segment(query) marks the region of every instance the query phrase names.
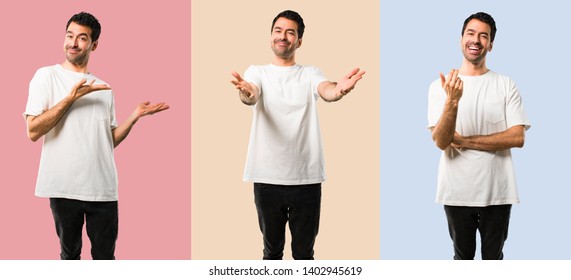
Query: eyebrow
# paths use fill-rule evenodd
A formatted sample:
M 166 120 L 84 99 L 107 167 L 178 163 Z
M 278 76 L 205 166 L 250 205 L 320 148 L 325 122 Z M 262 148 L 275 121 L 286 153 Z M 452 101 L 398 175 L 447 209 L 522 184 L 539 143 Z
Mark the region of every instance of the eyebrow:
M 79 36 L 85 36 L 89 37 L 90 36 L 86 33 L 80 33 L 76 35 Z M 67 31 L 66 34 L 75 34 L 71 31 Z
M 273 30 L 279 29 L 277 30 L 283 30 L 283 28 L 278 26 L 275 26 Z M 286 31 L 292 31 L 296 32 L 297 30 L 292 28 L 291 29 L 287 29 L 284 31 L 288 32 Z
M 488 32 L 477 32 L 476 30 L 472 29 L 466 29 L 465 33 L 466 32 L 472 32 L 474 33 L 485 34 L 489 36 Z

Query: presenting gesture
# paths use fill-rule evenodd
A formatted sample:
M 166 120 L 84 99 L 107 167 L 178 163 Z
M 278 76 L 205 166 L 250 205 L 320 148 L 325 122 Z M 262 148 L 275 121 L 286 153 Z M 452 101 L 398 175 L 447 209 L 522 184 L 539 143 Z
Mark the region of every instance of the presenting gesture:
M 150 105 L 150 101 L 145 101 L 147 102 L 140 103 L 135 110 L 134 114 L 139 118 L 144 116 L 149 115 L 169 109 L 169 105 L 168 105 L 164 102 L 162 102 L 155 104 Z
M 149 115 L 169 109 L 169 105 L 164 102 L 159 103 L 151 105 L 149 101 L 147 101 L 137 105 L 137 106 L 131 115 L 121 124 L 112 131 L 113 135 L 113 139 L 114 147 L 116 147 L 127 137 L 130 132 L 132 128 L 139 119 L 144 116 Z
M 240 99 L 244 104 L 249 105 L 253 105 L 257 102 L 259 93 L 259 89 L 254 85 L 242 79 L 242 78 L 237 72 L 233 71 L 231 74 L 236 79 L 230 82 L 235 85 L 235 88 L 239 90 Z
M 454 101 L 459 101 L 462 95 L 463 91 L 463 82 L 458 75 L 459 71 L 455 69 L 452 69 L 449 74 L 445 77 L 441 72 L 440 74 L 441 84 L 447 95 L 449 100 Z
M 358 80 L 362 79 L 362 78 L 365 73 L 365 71 L 359 71 L 360 69 L 358 68 L 354 68 L 350 73 L 345 76 L 337 83 L 336 87 L 336 91 L 340 91 L 338 92 L 343 96 L 349 93 L 355 86 Z
M 329 102 L 338 101 L 346 95 L 352 90 L 353 90 L 357 82 L 362 78 L 366 71 L 360 71 L 360 68 L 356 68 L 342 78 L 336 83 L 327 81 L 320 83 L 318 87 L 318 93 L 324 100 Z
M 112 89 L 108 86 L 109 85 L 103 84 L 94 85 L 95 80 L 90 81 L 88 84 L 86 79 L 82 79 L 77 83 L 75 84 L 70 93 L 70 94 L 74 100 L 75 100 L 92 92 L 102 90 L 108 90 Z

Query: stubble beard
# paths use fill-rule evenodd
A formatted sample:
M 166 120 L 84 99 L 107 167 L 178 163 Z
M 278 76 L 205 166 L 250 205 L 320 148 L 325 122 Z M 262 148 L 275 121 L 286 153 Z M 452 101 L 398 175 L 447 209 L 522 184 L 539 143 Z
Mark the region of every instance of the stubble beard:
M 468 61 L 473 64 L 478 64 L 485 60 L 485 58 L 487 54 L 487 50 L 485 50 L 481 53 L 479 55 L 475 55 L 475 56 L 470 54 L 468 49 L 464 47 L 463 52 L 464 58 Z
M 276 45 L 277 42 L 279 42 L 279 39 L 276 43 L 276 40 L 272 45 L 272 50 L 276 56 L 281 57 L 279 58 L 285 59 L 290 58 L 294 54 L 296 47 L 293 43 L 291 43 L 289 44 L 289 48 L 281 48 Z
M 70 49 L 74 49 L 72 48 L 66 48 L 66 60 L 69 62 L 73 64 L 82 65 L 86 63 L 87 61 L 87 54 L 85 53 L 81 53 L 82 50 L 80 49 L 75 49 L 80 52 L 77 54 L 71 54 L 67 51 Z

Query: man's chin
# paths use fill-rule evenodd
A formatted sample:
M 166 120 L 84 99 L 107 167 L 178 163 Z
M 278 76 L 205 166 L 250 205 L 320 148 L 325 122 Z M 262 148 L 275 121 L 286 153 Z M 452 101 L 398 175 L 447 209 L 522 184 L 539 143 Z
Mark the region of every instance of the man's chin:
M 481 62 L 485 59 L 485 55 L 474 56 L 468 55 L 466 55 L 464 56 L 466 60 L 474 64 L 477 64 Z
M 79 64 L 85 64 L 85 60 L 86 59 L 72 56 L 66 56 L 66 59 L 69 63 L 78 65 Z

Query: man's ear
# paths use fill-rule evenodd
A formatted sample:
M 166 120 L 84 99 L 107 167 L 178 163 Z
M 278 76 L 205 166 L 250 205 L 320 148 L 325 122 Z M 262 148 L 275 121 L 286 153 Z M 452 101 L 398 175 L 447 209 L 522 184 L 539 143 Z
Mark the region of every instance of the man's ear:
M 493 42 L 490 42 L 490 47 L 488 51 L 489 52 L 491 52 L 493 48 Z
M 91 49 L 91 51 L 95 51 L 98 45 L 98 41 L 97 41 L 93 43 Z
M 298 41 L 297 48 L 301 47 L 302 43 L 302 38 L 298 39 Z

